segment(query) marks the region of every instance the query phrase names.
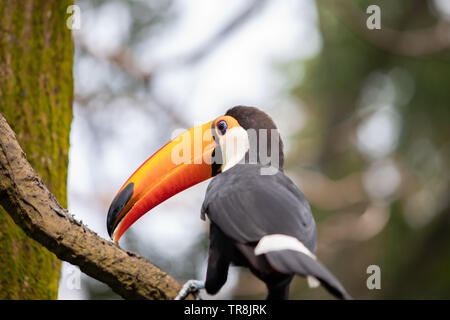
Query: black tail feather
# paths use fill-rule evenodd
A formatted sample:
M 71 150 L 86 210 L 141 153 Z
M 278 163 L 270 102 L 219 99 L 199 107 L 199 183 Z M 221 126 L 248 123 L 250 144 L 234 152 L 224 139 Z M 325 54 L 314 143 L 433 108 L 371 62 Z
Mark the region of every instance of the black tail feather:
M 337 279 L 329 272 L 327 268 L 314 258 L 300 252 L 291 250 L 282 250 L 278 251 L 274 251 L 266 253 L 265 256 L 270 265 L 279 272 L 287 274 L 298 274 L 304 276 L 313 276 L 332 294 L 339 299 L 352 299 L 351 297 Z

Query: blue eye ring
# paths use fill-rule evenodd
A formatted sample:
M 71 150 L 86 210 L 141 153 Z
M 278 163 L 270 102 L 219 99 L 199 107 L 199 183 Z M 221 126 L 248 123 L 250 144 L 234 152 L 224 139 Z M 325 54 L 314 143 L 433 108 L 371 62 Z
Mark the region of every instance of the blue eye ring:
M 226 133 L 227 129 L 228 126 L 226 121 L 224 120 L 222 120 L 217 123 L 217 129 L 221 135 L 224 135 Z

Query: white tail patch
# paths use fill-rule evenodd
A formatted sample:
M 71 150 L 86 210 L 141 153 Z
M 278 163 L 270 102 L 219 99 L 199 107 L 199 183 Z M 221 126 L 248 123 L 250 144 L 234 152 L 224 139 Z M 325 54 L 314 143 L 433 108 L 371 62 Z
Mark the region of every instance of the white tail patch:
M 313 276 L 307 276 L 306 278 L 308 286 L 311 288 L 315 288 L 319 286 L 320 284 L 319 280 Z
M 291 250 L 303 253 L 316 260 L 316 256 L 300 241 L 296 238 L 291 236 L 280 234 L 273 234 L 271 235 L 267 235 L 261 238 L 254 250 L 255 255 L 259 255 L 273 251 L 287 250 Z M 310 288 L 317 288 L 320 284 L 319 280 L 313 276 L 307 275 L 306 277 L 307 283 Z
M 274 234 L 270 235 L 267 235 L 261 238 L 254 250 L 255 255 L 259 255 L 273 251 L 288 250 L 292 250 L 300 252 L 307 255 L 312 258 L 316 260 L 316 256 L 300 241 L 296 238 L 291 236 L 280 234 Z

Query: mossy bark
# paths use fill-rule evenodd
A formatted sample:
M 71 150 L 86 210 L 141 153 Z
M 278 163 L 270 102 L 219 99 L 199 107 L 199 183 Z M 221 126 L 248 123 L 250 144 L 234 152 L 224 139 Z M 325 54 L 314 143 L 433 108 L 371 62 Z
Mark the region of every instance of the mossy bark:
M 28 161 L 41 176 L 50 190 L 62 205 L 67 207 L 66 188 L 70 127 L 72 116 L 73 82 L 72 75 L 73 47 L 70 30 L 66 27 L 67 9 L 72 0 L 47 0 L 43 1 L 21 0 L 0 1 L 0 70 L 0 111 L 10 124 L 27 156 Z M 0 299 L 56 299 L 60 272 L 60 262 L 55 255 L 27 236 L 13 221 L 7 212 L 0 206 Z

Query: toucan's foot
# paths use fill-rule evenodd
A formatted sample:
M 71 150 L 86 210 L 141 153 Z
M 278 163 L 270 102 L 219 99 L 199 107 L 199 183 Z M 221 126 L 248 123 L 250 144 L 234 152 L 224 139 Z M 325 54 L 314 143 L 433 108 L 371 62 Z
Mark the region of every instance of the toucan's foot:
M 186 297 L 189 293 L 193 293 L 197 299 L 200 299 L 199 292 L 200 289 L 204 289 L 205 287 L 205 283 L 204 281 L 196 280 L 190 280 L 185 283 L 175 299 L 176 300 L 182 300 L 186 298 Z

